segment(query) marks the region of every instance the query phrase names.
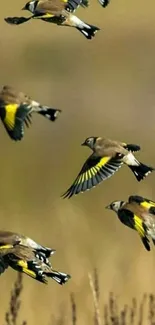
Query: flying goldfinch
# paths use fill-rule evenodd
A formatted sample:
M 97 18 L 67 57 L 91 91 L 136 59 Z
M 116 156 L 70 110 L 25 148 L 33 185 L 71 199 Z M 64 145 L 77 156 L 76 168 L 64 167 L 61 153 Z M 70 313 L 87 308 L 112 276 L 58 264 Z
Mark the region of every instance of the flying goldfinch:
M 55 253 L 55 249 L 52 249 L 41 245 L 36 242 L 30 238 L 21 234 L 16 233 L 8 231 L 0 231 L 0 242 L 3 247 L 4 244 L 4 248 L 6 245 L 17 246 L 15 245 L 20 245 L 25 246 L 25 247 L 34 249 L 40 256 L 44 256 L 46 262 L 46 258 L 48 259 L 49 257 Z
M 88 6 L 88 0 L 41 0 L 37 1 L 33 0 L 26 3 L 23 9 L 30 11 L 33 15 L 27 18 L 25 17 L 9 17 L 5 18 L 5 21 L 10 24 L 14 24 L 18 25 L 25 22 L 29 21 L 31 19 L 40 19 L 44 21 L 53 23 L 62 26 L 66 26 L 73 27 L 77 29 L 88 39 L 92 39 L 95 35 L 99 28 L 95 26 L 87 24 L 74 15 L 73 13 L 77 8 L 80 5 L 84 7 Z
M 22 235 L 17 234 L 9 232 L 0 231 L 0 274 L 4 272 L 9 266 L 18 271 L 22 272 L 39 281 L 47 284 L 47 278 L 50 277 L 58 283 L 63 284 L 68 281 L 72 277 L 68 274 L 64 273 L 53 270 L 50 262 L 48 258 L 56 251 L 51 249 L 40 245 L 31 239 Z
M 90 148 L 93 152 L 86 161 L 77 177 L 71 186 L 62 196 L 64 197 L 71 197 L 75 194 L 88 190 L 97 185 L 102 181 L 110 177 L 124 164 L 128 165 L 128 166 L 134 174 L 137 180 L 140 181 L 155 169 L 143 164 L 136 159 L 132 152 L 140 150 L 140 146 L 133 144 L 128 144 L 104 138 L 98 137 L 89 137 L 81 144 Z
M 155 202 L 140 196 L 130 196 L 128 200 L 128 202 L 120 201 L 114 201 L 105 208 L 110 209 L 116 212 L 120 221 L 125 225 L 137 231 L 146 249 L 146 250 L 150 251 L 150 249 L 149 236 L 152 240 L 154 245 L 155 243 Z
M 17 92 L 13 87 L 6 85 L 8 86 L 4 86 L 0 92 L 0 117 L 5 127 L 7 132 L 11 138 L 16 141 L 22 139 L 24 135 L 24 123 L 28 128 L 31 123 L 32 115 L 33 111 L 34 112 L 38 113 L 52 121 L 55 121 L 61 111 L 61 110 L 56 109 L 45 106 L 33 100 L 22 92 Z

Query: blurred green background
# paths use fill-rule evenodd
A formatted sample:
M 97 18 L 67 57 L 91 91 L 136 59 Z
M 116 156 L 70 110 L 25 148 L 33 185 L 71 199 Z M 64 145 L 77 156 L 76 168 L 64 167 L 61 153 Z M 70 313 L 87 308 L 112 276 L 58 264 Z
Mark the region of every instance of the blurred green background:
M 60 310 L 65 313 L 69 308 L 69 293 L 74 291 L 78 307 L 78 315 L 82 325 L 90 320 L 92 302 L 88 279 L 88 274 L 94 267 L 98 268 L 102 301 L 108 297 L 108 292 L 113 290 L 121 302 L 128 302 L 132 296 L 140 297 L 142 293 L 154 290 L 155 258 L 155 248 L 149 253 L 145 251 L 136 233 L 121 225 L 114 213 L 105 210 L 104 207 L 113 200 L 126 200 L 130 194 L 139 194 L 155 200 L 154 173 L 142 182 L 138 183 L 126 165 L 110 179 L 88 192 L 64 201 L 59 197 L 71 184 L 79 171 L 84 161 L 90 153 L 89 149 L 79 146 L 87 136 L 105 136 L 127 142 L 141 144 L 142 151 L 136 155 L 140 160 L 151 165 L 155 165 L 155 150 L 154 146 L 155 122 L 155 23 L 154 0 L 150 0 L 148 5 L 140 0 L 135 1 L 113 0 L 107 8 L 103 9 L 96 0 L 92 0 L 89 9 L 78 9 L 75 14 L 83 20 L 102 28 L 90 42 L 75 29 L 57 26 L 40 21 L 31 21 L 20 26 L 10 26 L 5 23 L 4 17 L 23 15 L 22 9 L 24 1 L 2 1 L 0 15 L 0 85 L 10 84 L 25 92 L 33 98 L 44 104 L 62 109 L 63 113 L 54 124 L 39 116 L 34 116 L 32 128 L 25 130 L 25 136 L 22 142 L 16 144 L 10 140 L 1 124 L 0 130 L 1 146 L 0 191 L 0 212 L 1 228 L 25 234 L 46 245 L 55 248 L 57 252 L 53 258 L 53 267 L 72 275 L 72 279 L 63 288 L 52 281 L 46 287 L 25 276 L 22 309 L 22 314 L 30 323 L 45 324 L 50 320 L 50 314 L 57 318 Z M 9 298 L 10 291 L 17 275 L 10 268 L 0 279 L 1 294 L 0 321 L 2 322 Z

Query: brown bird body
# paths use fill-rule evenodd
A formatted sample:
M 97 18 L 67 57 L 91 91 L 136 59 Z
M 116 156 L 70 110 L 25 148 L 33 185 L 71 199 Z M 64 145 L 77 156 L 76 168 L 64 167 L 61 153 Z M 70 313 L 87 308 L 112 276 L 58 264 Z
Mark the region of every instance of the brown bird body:
M 80 193 L 92 188 L 99 184 L 102 181 L 110 177 L 124 164 L 128 165 L 128 166 L 134 174 L 137 180 L 140 181 L 144 178 L 155 169 L 143 164 L 137 160 L 133 154 L 133 152 L 141 150 L 139 146 L 134 144 L 127 144 L 123 142 L 113 140 L 101 137 L 88 137 L 82 145 L 87 146 L 93 151 L 92 155 L 88 157 L 80 172 L 75 180 L 71 186 L 62 196 L 71 198 L 72 195 Z
M 48 258 L 56 251 L 51 249 L 40 245 L 28 237 L 14 233 L 9 232 L 5 231 L 0 231 L 0 274 L 4 272 L 9 266 L 18 271 L 22 272 L 43 283 L 47 283 L 46 277 L 50 277 L 60 284 L 64 284 L 66 282 L 70 279 L 70 275 L 62 272 L 55 271 L 52 267 L 50 262 Z
M 127 145 L 121 142 L 109 139 L 98 137 L 100 138 L 97 138 L 93 148 L 94 153 L 98 156 L 103 157 L 109 156 L 114 157 L 117 155 L 115 154 L 121 154 L 124 156 L 128 154 L 129 153 L 127 149 L 124 147 Z
M 27 18 L 23 17 L 11 17 L 5 18 L 5 21 L 10 24 L 14 24 L 18 25 L 25 22 L 30 20 L 31 19 L 40 19 L 44 21 L 53 23 L 58 25 L 65 26 L 73 27 L 77 29 L 88 39 L 92 39 L 95 35 L 99 28 L 95 26 L 87 24 L 74 15 L 73 16 L 73 12 L 77 9 L 78 6 L 82 6 L 84 7 L 88 6 L 88 0 L 41 0 L 37 1 L 33 0 L 28 2 L 23 9 L 26 10 L 30 11 L 33 15 L 33 16 Z
M 35 112 L 47 118 L 52 121 L 55 121 L 61 111 L 61 110 L 48 107 L 49 106 L 41 105 L 40 103 L 33 100 L 28 96 L 22 92 L 18 91 L 11 86 L 5 85 L 0 92 L 0 117 L 4 125 L 7 132 L 11 138 L 11 139 L 16 141 L 21 140 L 24 135 L 24 123 L 28 128 L 31 123 L 32 116 L 31 114 Z
M 36 242 L 30 238 L 21 234 L 16 233 L 7 231 L 0 231 L 0 245 L 5 247 L 5 245 L 10 245 L 14 247 L 14 246 L 21 245 L 26 247 L 35 249 L 37 251 L 43 253 L 48 259 L 55 251 L 55 249 L 53 249 L 40 245 Z
M 155 202 L 149 200 L 145 198 L 138 196 L 130 196 L 128 200 L 128 202 L 120 201 L 115 201 L 110 204 L 106 208 L 110 209 L 116 212 L 120 221 L 125 225 L 137 231 L 138 232 L 145 247 L 148 251 L 150 250 L 149 239 L 150 236 L 152 240 L 155 245 Z

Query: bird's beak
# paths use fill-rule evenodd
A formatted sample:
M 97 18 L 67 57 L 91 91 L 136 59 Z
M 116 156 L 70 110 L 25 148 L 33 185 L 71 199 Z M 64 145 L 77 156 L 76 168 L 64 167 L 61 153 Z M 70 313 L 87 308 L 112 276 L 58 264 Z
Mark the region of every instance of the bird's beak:
M 86 145 L 84 141 L 81 145 L 81 146 L 85 146 Z
M 106 209 L 111 209 L 111 206 L 109 205 L 104 208 Z

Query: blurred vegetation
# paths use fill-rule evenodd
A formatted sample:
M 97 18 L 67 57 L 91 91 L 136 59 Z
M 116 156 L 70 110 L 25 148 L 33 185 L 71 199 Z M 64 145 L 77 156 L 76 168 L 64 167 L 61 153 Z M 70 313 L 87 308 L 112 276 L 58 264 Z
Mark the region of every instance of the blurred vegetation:
M 154 0 L 150 0 L 147 4 L 139 0 L 112 0 L 107 9 L 102 9 L 96 0 L 92 0 L 89 9 L 78 9 L 76 13 L 78 17 L 101 28 L 94 39 L 89 42 L 77 30 L 55 26 L 40 21 L 34 21 L 18 26 L 7 25 L 3 19 L 7 16 L 21 15 L 25 0 L 2 1 L 0 15 L 0 43 L 1 47 L 0 56 L 0 85 L 10 84 L 25 92 L 33 98 L 43 103 L 64 110 L 56 123 L 51 123 L 40 116 L 34 116 L 32 127 L 25 131 L 25 137 L 21 143 L 13 143 L 8 137 L 2 125 L 0 127 L 1 150 L 0 189 L 0 213 L 1 229 L 19 232 L 29 236 L 42 244 L 55 248 L 57 252 L 53 257 L 53 266 L 72 275 L 72 279 L 63 288 L 51 281 L 47 287 L 25 276 L 18 325 L 25 320 L 30 324 L 48 324 L 51 313 L 54 324 L 58 317 L 65 314 L 65 323 L 70 322 L 70 304 L 68 303 L 70 292 L 74 292 L 74 296 L 78 310 L 78 322 L 82 325 L 92 322 L 92 295 L 88 280 L 88 272 L 92 272 L 94 265 L 97 267 L 100 280 L 100 312 L 104 310 L 102 302 L 107 301 L 108 291 L 115 293 L 119 307 L 127 304 L 131 309 L 131 300 L 134 295 L 138 304 L 144 292 L 153 292 L 155 266 L 155 253 L 154 249 L 149 253 L 144 250 L 137 234 L 120 224 L 115 215 L 105 210 L 104 207 L 113 200 L 126 200 L 130 194 L 139 194 L 155 200 L 154 173 L 139 184 L 125 165 L 119 172 L 96 188 L 69 200 L 62 200 L 60 196 L 72 182 L 90 151 L 80 146 L 86 137 L 93 135 L 102 135 L 127 142 L 140 144 L 142 149 L 137 155 L 140 160 L 151 165 L 155 165 L 155 152 L 154 147 L 155 125 L 155 27 Z M 1 295 L 0 314 L 0 323 L 4 322 L 4 312 L 7 308 L 10 290 L 16 273 L 9 269 L 0 278 Z
M 93 275 L 89 274 L 88 276 L 92 298 L 93 304 L 91 308 L 91 313 L 92 317 L 91 324 L 98 325 L 143 325 L 147 323 L 149 325 L 155 325 L 155 294 L 144 294 L 141 300 L 139 301 L 134 297 L 130 303 L 131 304 L 126 304 L 120 308 L 118 306 L 118 298 L 111 292 L 108 297 L 106 303 L 102 301 L 102 312 L 100 312 L 99 304 L 100 302 L 100 290 L 102 290 L 99 285 L 98 275 L 96 268 Z M 20 308 L 22 301 L 21 295 L 23 288 L 22 281 L 22 277 L 21 273 L 19 273 L 13 289 L 10 296 L 10 301 L 9 305 L 8 310 L 5 316 L 5 325 L 26 325 L 31 323 L 25 320 L 20 323 L 19 318 Z M 49 318 L 48 324 L 55 325 L 63 325 L 68 324 L 75 325 L 79 323 L 78 306 L 76 302 L 76 293 L 72 293 L 70 296 L 70 307 L 68 320 L 66 323 L 66 313 L 59 310 L 57 319 L 53 319 L 52 314 Z M 28 315 L 24 317 L 28 319 Z M 50 309 L 48 315 L 50 315 Z M 87 310 L 84 311 L 87 313 Z

